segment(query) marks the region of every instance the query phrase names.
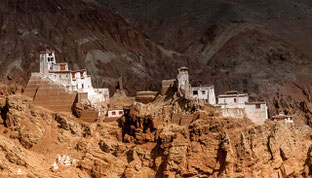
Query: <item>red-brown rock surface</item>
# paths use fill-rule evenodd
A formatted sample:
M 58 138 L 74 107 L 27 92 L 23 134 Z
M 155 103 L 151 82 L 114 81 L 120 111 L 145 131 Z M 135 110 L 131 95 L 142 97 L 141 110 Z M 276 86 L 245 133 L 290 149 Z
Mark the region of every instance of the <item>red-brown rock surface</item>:
M 171 105 L 170 102 L 166 103 L 158 101 L 152 104 L 133 108 L 131 114 L 117 122 L 109 122 L 85 123 L 70 116 L 53 113 L 47 110 L 32 105 L 31 101 L 26 97 L 16 95 L 1 99 L 1 114 L 4 124 L 0 125 L 1 134 L 0 139 L 0 162 L 1 175 L 15 176 L 18 168 L 22 169 L 23 175 L 35 177 L 46 176 L 69 177 L 191 177 L 306 177 L 311 175 L 311 128 L 301 124 L 290 125 L 280 122 L 267 121 L 264 125 L 256 126 L 247 120 L 221 118 L 214 116 L 213 112 L 196 114 L 200 111 L 195 111 L 193 120 L 191 124 L 182 126 L 173 124 L 162 115 L 157 108 Z M 59 165 L 59 170 L 55 172 L 49 170 L 57 158 L 57 154 L 65 154 L 77 160 L 77 165 L 68 167 Z M 140 110 L 150 113 L 153 117 L 140 115 Z M 145 109 L 153 106 L 153 110 Z M 188 112 L 181 108 L 180 112 Z M 132 128 L 131 134 L 127 129 Z

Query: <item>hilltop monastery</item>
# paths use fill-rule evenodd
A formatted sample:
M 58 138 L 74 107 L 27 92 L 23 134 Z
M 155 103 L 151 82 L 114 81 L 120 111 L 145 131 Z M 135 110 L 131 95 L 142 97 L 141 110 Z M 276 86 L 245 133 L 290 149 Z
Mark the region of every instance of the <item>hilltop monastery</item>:
M 74 70 L 69 69 L 68 63 L 57 63 L 56 61 L 55 52 L 52 50 L 48 50 L 40 52 L 40 72 L 32 73 L 24 94 L 32 98 L 35 104 L 42 106 L 53 111 L 62 112 L 72 112 L 73 104 L 78 102 L 90 105 L 95 110 L 99 112 L 98 114 L 104 113 L 104 103 L 108 101 L 109 97 L 109 90 L 106 88 L 93 88 L 91 80 L 91 76 L 88 74 L 86 69 Z
M 86 113 L 87 117 L 93 117 L 94 119 L 101 114 L 108 114 L 108 117 L 120 117 L 125 113 L 121 107 L 119 110 L 113 109 L 105 109 L 104 105 L 109 99 L 109 90 L 106 88 L 93 88 L 91 80 L 91 76 L 87 74 L 87 69 L 73 70 L 69 69 L 68 63 L 57 63 L 54 51 L 52 50 L 47 50 L 40 53 L 40 72 L 32 73 L 24 94 L 32 98 L 35 104 L 39 105 L 56 112 L 73 112 L 73 106 L 77 103 L 82 103 L 87 105 L 94 109 L 94 112 Z M 266 102 L 250 102 L 249 97 L 247 93 L 239 93 L 236 91 L 230 91 L 216 97 L 214 86 L 206 86 L 192 87 L 189 81 L 188 67 L 180 67 L 178 71 L 176 79 L 167 80 L 163 80 L 162 83 L 161 95 L 166 95 L 177 92 L 182 97 L 219 108 L 224 117 L 247 118 L 258 124 L 261 124 L 268 119 L 268 108 Z M 157 92 L 152 92 L 145 91 L 141 92 L 138 92 L 136 99 L 149 102 L 153 100 L 145 100 L 147 99 L 156 97 Z
M 170 88 L 176 87 L 179 94 L 185 98 L 190 100 L 201 101 L 204 103 L 209 104 L 220 109 L 223 117 L 246 118 L 244 117 L 251 119 L 254 123 L 261 124 L 265 122 L 268 118 L 268 110 L 267 103 L 258 101 L 254 102 L 249 102 L 249 95 L 246 93 L 239 93 L 236 91 L 230 91 L 218 96 L 216 100 L 216 98 L 214 86 L 208 86 L 192 87 L 189 81 L 189 75 L 187 67 L 182 67 L 178 69 L 177 79 L 168 80 L 162 80 L 162 90 L 161 92 L 163 95 L 170 91 Z

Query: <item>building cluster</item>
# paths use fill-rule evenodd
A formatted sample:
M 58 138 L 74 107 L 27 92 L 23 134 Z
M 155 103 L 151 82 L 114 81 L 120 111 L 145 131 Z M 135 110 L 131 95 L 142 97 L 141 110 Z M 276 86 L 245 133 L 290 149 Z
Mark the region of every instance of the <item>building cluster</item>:
M 176 79 L 162 81 L 162 89 L 161 93 L 164 95 L 170 92 L 173 88 L 177 88 L 178 93 L 185 98 L 190 100 L 201 101 L 208 104 L 212 105 L 221 109 L 223 117 L 248 118 L 254 122 L 259 124 L 264 123 L 264 121 L 268 119 L 268 108 L 266 102 L 250 102 L 248 93 L 239 93 L 236 91 L 229 91 L 224 94 L 216 96 L 214 86 L 204 86 L 194 87 L 190 85 L 189 78 L 188 67 L 182 67 L 178 69 L 178 73 Z
M 87 69 L 71 70 L 69 68 L 68 63 L 57 63 L 56 61 L 55 52 L 52 50 L 47 50 L 40 53 L 40 74 L 54 82 L 54 83 L 62 86 L 69 92 L 76 92 L 80 95 L 81 101 L 87 101 L 91 103 L 95 108 L 100 109 L 105 101 L 107 101 L 109 97 L 109 92 L 108 88 L 93 88 L 91 80 L 91 76 L 87 74 Z
M 91 78 L 86 69 L 70 70 L 68 63 L 56 63 L 55 51 L 51 50 L 47 50 L 40 53 L 40 73 L 32 73 L 32 77 L 28 83 L 25 94 L 33 98 L 34 103 L 45 106 L 49 109 L 59 111 L 60 109 L 67 108 L 63 111 L 70 111 L 74 102 L 89 103 L 93 108 L 97 109 L 99 115 L 103 113 L 108 115 L 106 116 L 112 118 L 124 116 L 125 112 L 124 108 L 118 107 L 109 107 L 104 110 L 104 103 L 108 104 L 109 98 L 109 90 L 106 88 L 94 88 L 92 85 Z M 188 67 L 180 67 L 178 71 L 176 79 L 166 80 L 162 81 L 161 95 L 172 95 L 177 94 L 181 97 L 201 103 L 208 104 L 220 109 L 223 117 L 248 118 L 257 123 L 264 123 L 264 121 L 268 119 L 268 107 L 266 102 L 252 101 L 254 102 L 249 101 L 249 95 L 246 93 L 240 93 L 236 91 L 229 91 L 216 97 L 214 85 L 204 86 L 191 86 L 189 79 Z M 146 103 L 152 102 L 156 97 L 159 92 L 147 91 L 138 91 L 135 100 L 139 102 Z M 61 86 L 66 91 L 62 93 L 54 86 Z M 122 90 L 122 80 L 119 78 L 120 89 Z M 91 117 L 91 115 L 86 112 L 86 117 Z M 280 114 L 275 119 L 283 118 Z M 63 97 L 64 101 L 59 102 Z M 70 94 L 74 92 L 74 96 Z M 51 81 L 53 86 L 50 85 Z

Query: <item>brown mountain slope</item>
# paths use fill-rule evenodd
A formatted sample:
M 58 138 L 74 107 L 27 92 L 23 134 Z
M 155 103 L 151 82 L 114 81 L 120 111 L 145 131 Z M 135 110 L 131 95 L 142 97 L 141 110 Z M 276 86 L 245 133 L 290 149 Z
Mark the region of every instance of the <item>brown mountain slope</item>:
M 132 3 L 123 0 L 111 1 L 97 0 L 117 12 L 128 21 L 142 31 L 153 40 L 166 47 L 180 52 L 202 62 L 206 71 L 197 76 L 195 83 L 205 83 L 210 82 L 215 84 L 218 93 L 228 90 L 236 90 L 248 92 L 256 98 L 269 101 L 271 115 L 281 111 L 301 113 L 304 118 L 308 118 L 312 109 L 310 99 L 311 93 L 310 89 L 312 78 L 311 72 L 312 68 L 311 62 L 312 34 L 310 30 L 312 26 L 312 5 L 310 1 L 303 0 L 299 1 L 283 1 L 279 0 L 267 1 L 254 1 L 240 0 L 236 1 L 224 0 L 219 1 L 205 0 L 192 0 L 183 2 L 175 0 L 145 1 L 139 1 Z M 306 106 L 303 113 L 300 103 Z
M 287 0 L 289 1 L 277 0 L 268 1 L 262 0 L 258 1 L 238 0 L 237 1 L 225 0 L 213 1 L 215 0 L 191 0 L 182 2 L 178 0 L 139 0 L 135 2 L 131 2 L 123 0 L 110 1 L 106 0 L 97 0 L 118 13 L 132 24 L 141 30 L 152 39 L 168 48 L 176 50 L 181 52 L 193 54 L 194 51 L 189 51 L 190 45 L 201 40 L 205 33 L 209 32 L 208 30 L 216 24 L 232 22 L 241 23 L 250 23 L 260 25 L 273 34 L 286 40 L 296 44 L 301 50 L 311 55 L 312 42 L 312 33 L 310 29 L 312 28 L 312 5 L 311 1 L 305 0 Z
M 138 89 L 155 88 L 160 79 L 173 76 L 175 72 L 176 67 L 194 63 L 189 58 L 174 52 L 166 50 L 155 44 L 139 32 L 134 29 L 125 22 L 122 18 L 99 6 L 95 3 L 89 2 L 69 0 L 48 0 L 44 1 L 38 0 L 3 0 L 0 4 L 0 42 L 1 46 L 0 57 L 1 61 L 0 68 L 2 79 L 7 79 L 21 83 L 25 85 L 28 79 L 30 72 L 38 71 L 39 51 L 48 47 L 55 49 L 57 53 L 57 57 L 58 61 L 68 61 L 72 69 L 86 67 L 89 71 L 94 79 L 94 84 L 98 87 L 108 86 L 113 88 L 119 76 L 124 76 L 126 80 L 125 85 L 128 90 L 132 92 Z

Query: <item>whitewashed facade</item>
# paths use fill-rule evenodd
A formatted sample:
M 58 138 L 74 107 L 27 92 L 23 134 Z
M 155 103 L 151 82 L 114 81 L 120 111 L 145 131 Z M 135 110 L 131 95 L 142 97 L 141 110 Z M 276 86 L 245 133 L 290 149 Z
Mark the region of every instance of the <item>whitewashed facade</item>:
M 239 93 L 236 91 L 230 91 L 218 96 L 218 103 L 217 105 L 221 107 L 223 117 L 244 118 L 244 117 L 248 118 L 257 124 L 263 124 L 268 118 L 268 110 L 267 103 L 265 102 L 249 102 L 249 95 L 246 93 Z
M 82 69 L 73 71 L 69 69 L 68 63 L 56 63 L 55 53 L 51 50 L 48 50 L 40 53 L 40 73 L 44 76 L 48 78 L 53 81 L 53 82 L 62 86 L 69 92 L 87 93 L 89 102 L 96 108 L 99 109 L 102 107 L 103 103 L 109 99 L 109 90 L 106 88 L 93 88 L 92 84 L 91 77 L 87 72 L 87 69 Z
M 212 105 L 215 105 L 216 104 L 216 100 L 214 86 L 210 86 L 208 87 L 192 87 L 192 98 L 195 99 L 204 100 L 208 103 Z
M 230 91 L 228 92 L 227 92 L 223 95 L 219 95 L 218 98 L 218 105 L 222 106 L 220 107 L 223 108 L 245 108 L 245 102 L 248 102 L 249 98 L 248 94 L 246 93 L 240 94 L 236 91 Z
M 107 113 L 108 113 L 108 118 L 115 118 L 113 117 L 117 118 L 122 117 L 124 114 L 124 110 L 122 109 L 109 109 Z
M 210 86 L 206 87 L 202 86 L 203 87 L 192 87 L 189 81 L 189 77 L 188 68 L 186 67 L 180 67 L 182 68 L 178 68 L 177 81 L 178 89 L 179 93 L 183 95 L 186 99 L 200 100 L 204 100 L 206 104 L 207 103 L 208 103 L 212 105 L 216 105 L 216 98 L 215 93 L 214 86 Z M 164 81 L 167 82 L 169 81 Z
M 246 102 L 245 105 L 245 111 L 246 117 L 250 119 L 255 123 L 259 124 L 263 124 L 268 118 L 268 107 L 266 103 L 264 102 Z

